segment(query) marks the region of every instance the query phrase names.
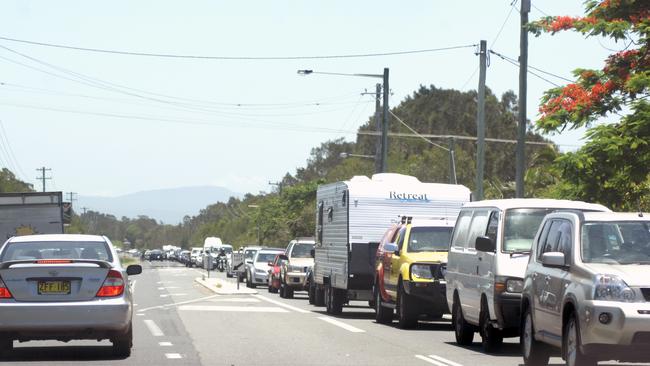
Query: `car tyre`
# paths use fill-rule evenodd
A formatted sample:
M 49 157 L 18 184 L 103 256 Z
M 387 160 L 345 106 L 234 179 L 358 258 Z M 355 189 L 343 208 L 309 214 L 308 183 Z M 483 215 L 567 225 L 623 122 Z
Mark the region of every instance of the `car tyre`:
M 292 299 L 294 296 L 294 292 L 293 288 L 289 287 L 290 286 L 285 285 L 285 298 L 290 299 Z
M 462 308 L 458 300 L 454 299 L 452 310 L 452 324 L 454 328 L 456 342 L 460 345 L 467 346 L 472 344 L 474 336 L 474 329 L 471 325 L 466 322 L 462 313 Z
M 113 348 L 113 354 L 118 357 L 125 358 L 131 356 L 132 341 L 133 337 L 132 332 L 132 326 L 133 325 L 129 324 L 129 330 L 124 334 L 118 336 L 112 340 Z
M 563 348 L 565 352 L 565 361 L 567 366 L 597 366 L 597 360 L 584 354 L 581 350 L 581 344 L 579 324 L 576 314 L 572 313 L 564 327 L 563 338 Z
M 392 308 L 383 307 L 379 290 L 377 284 L 374 291 L 375 293 L 375 304 L 376 310 L 375 319 L 377 323 L 384 324 L 388 324 L 392 323 L 394 312 Z
M 318 288 L 318 286 L 314 286 L 316 287 L 315 292 L 314 301 L 314 305 L 320 307 L 325 306 L 325 291 L 322 289 Z
M 525 366 L 543 366 L 547 365 L 550 357 L 550 353 L 548 347 L 543 343 L 534 339 L 534 326 L 532 318 L 532 313 L 529 306 L 524 313 L 521 330 L 520 343 L 522 347 L 522 353 Z
M 498 329 L 492 326 L 490 322 L 488 306 L 484 304 L 480 316 L 480 332 L 482 339 L 482 348 L 485 353 L 493 353 L 499 351 L 503 343 L 503 337 L 502 332 Z
M 314 305 L 315 303 L 315 299 L 316 287 L 312 276 L 309 277 L 308 296 L 308 300 L 309 304 Z
M 13 339 L 12 339 L 8 337 L 0 337 L 0 357 L 4 358 L 5 357 L 9 356 L 13 349 Z
M 279 289 L 279 294 L 281 298 L 285 298 L 286 296 L 286 290 L 285 286 L 281 283 Z
M 337 291 L 328 283 L 325 288 L 325 304 L 327 313 L 333 315 L 337 315 L 341 314 L 342 310 L 342 302 L 339 296 Z
M 402 281 L 400 281 L 398 290 L 397 303 L 398 324 L 399 328 L 404 329 L 409 329 L 413 328 L 417 325 L 418 319 L 418 315 L 416 310 L 416 305 L 413 298 L 405 292 L 404 287 Z

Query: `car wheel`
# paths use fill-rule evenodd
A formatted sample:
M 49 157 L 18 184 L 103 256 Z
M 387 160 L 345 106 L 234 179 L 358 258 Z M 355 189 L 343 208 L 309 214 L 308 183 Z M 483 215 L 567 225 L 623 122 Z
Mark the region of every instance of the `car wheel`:
M 489 310 L 487 309 L 487 305 L 484 304 L 480 316 L 480 332 L 482 339 L 482 347 L 484 352 L 489 353 L 493 353 L 498 351 L 501 347 L 503 343 L 503 338 L 502 334 L 500 330 L 492 326 L 490 322 L 489 314 Z
M 315 304 L 315 297 L 316 287 L 312 277 L 310 275 L 309 279 L 308 294 L 308 301 L 311 305 Z
M 376 322 L 382 324 L 388 324 L 392 323 L 393 317 L 393 309 L 382 306 L 381 295 L 377 285 L 375 285 L 375 289 L 374 291 L 375 295 L 376 317 Z
M 290 299 L 292 299 L 294 296 L 294 292 L 293 288 L 290 287 L 285 285 L 285 298 Z
M 342 302 L 338 293 L 338 291 L 329 284 L 325 287 L 325 303 L 326 309 L 328 314 L 336 315 L 341 314 L 342 310 Z
M 522 352 L 525 366 L 543 366 L 547 365 L 550 357 L 550 353 L 547 346 L 541 342 L 534 339 L 534 328 L 531 310 L 529 306 L 525 311 L 523 319 L 523 323 L 521 331 L 520 341 L 522 348 Z
M 319 288 L 315 285 L 314 305 L 320 307 L 324 306 L 325 304 L 325 297 L 324 290 Z
M 5 357 L 9 355 L 13 349 L 13 339 L 12 339 L 8 337 L 0 337 L 0 357 Z
M 283 284 L 281 282 L 279 289 L 279 294 L 281 298 L 285 298 L 286 296 L 286 290 Z
M 132 327 L 130 323 L 129 328 L 126 333 L 117 337 L 112 340 L 113 348 L 113 353 L 115 356 L 124 358 L 129 357 L 131 353 L 132 343 Z
M 576 314 L 574 312 L 569 318 L 565 326 L 563 340 L 565 353 L 565 361 L 567 366 L 597 366 L 597 361 L 593 358 L 589 357 L 581 352 L 581 343 L 579 327 Z
M 400 280 L 398 291 L 397 301 L 398 325 L 401 329 L 411 329 L 417 325 L 418 317 L 416 306 L 412 297 L 405 292 L 402 282 Z
M 466 322 L 462 313 L 462 309 L 460 303 L 455 299 L 453 303 L 452 316 L 452 324 L 454 328 L 455 336 L 457 344 L 466 346 L 472 344 L 474 336 L 474 330 L 472 326 Z

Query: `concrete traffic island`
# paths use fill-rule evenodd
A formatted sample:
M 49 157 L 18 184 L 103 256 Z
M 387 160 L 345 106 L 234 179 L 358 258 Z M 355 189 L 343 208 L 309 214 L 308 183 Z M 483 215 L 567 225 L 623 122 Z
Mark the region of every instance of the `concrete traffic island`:
M 195 278 L 195 282 L 220 295 L 245 295 L 258 294 L 258 290 L 247 288 L 244 283 L 239 283 L 239 289 L 237 289 L 237 284 L 233 282 L 222 280 L 224 279 L 212 278 L 208 278 L 204 276 Z

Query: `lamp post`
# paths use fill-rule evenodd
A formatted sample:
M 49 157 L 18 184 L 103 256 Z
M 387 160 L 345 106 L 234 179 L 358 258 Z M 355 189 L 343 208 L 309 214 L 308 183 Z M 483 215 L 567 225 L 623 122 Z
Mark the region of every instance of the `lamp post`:
M 381 130 L 381 149 L 377 157 L 380 161 L 379 168 L 379 172 L 383 173 L 387 172 L 388 135 L 388 116 L 389 112 L 388 108 L 389 96 L 389 69 L 384 67 L 383 74 L 373 74 L 351 73 L 321 72 L 308 69 L 298 70 L 297 73 L 301 75 L 320 74 L 324 75 L 343 76 L 365 77 L 380 78 L 382 79 L 383 89 L 383 108 Z

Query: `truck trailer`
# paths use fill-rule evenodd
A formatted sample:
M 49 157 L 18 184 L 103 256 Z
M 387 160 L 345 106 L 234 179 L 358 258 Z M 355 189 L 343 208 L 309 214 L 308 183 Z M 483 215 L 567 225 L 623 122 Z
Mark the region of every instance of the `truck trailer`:
M 317 306 L 326 306 L 328 313 L 335 314 L 340 313 L 344 304 L 352 300 L 373 301 L 373 293 L 375 256 L 379 242 L 387 229 L 404 215 L 429 217 L 434 216 L 456 218 L 462 205 L 470 200 L 471 191 L 466 186 L 421 182 L 415 177 L 391 173 L 379 173 L 369 178 L 365 176 L 356 176 L 349 180 L 319 186 L 317 192 L 316 225 L 316 244 L 314 252 L 314 269 L 310 275 L 310 301 Z
M 62 192 L 30 192 L 26 193 L 0 193 L 0 246 L 8 239 L 14 236 L 37 234 L 62 234 L 64 230 Z

